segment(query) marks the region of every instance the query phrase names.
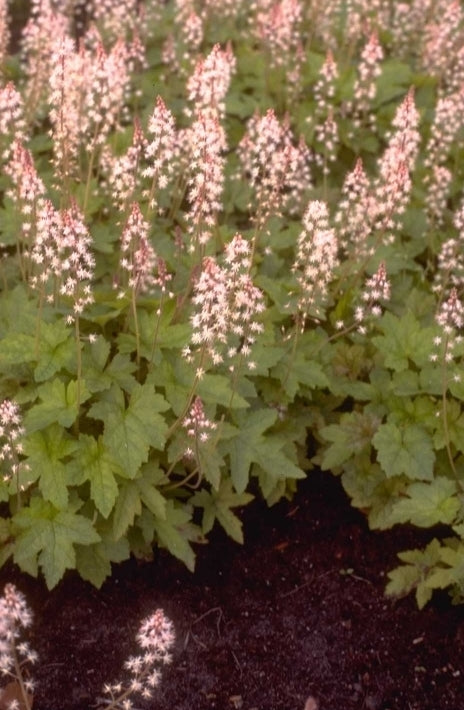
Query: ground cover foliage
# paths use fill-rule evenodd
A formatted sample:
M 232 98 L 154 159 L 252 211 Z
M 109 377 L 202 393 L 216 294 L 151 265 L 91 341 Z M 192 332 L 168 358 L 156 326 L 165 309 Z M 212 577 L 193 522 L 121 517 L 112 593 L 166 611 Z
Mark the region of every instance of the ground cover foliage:
M 270 504 L 291 496 L 312 465 L 338 474 L 354 505 L 364 511 L 372 528 L 385 529 L 403 523 L 440 529 L 427 547 L 400 552 L 401 565 L 389 573 L 388 594 L 414 593 L 422 607 L 436 589 L 448 588 L 455 602 L 462 602 L 464 578 L 464 428 L 461 336 L 464 220 L 462 176 L 464 21 L 461 3 L 426 0 L 369 2 L 186 2 L 178 2 L 32 3 L 15 52 L 9 42 L 9 17 L 25 7 L 0 3 L 0 138 L 2 157 L 0 224 L 2 290 L 0 296 L 1 563 L 11 558 L 25 573 L 43 574 L 50 589 L 72 568 L 98 587 L 111 572 L 111 564 L 133 556 L 151 558 L 154 545 L 163 546 L 193 570 L 195 549 L 218 523 L 236 541 L 243 542 L 238 510 L 258 494 Z

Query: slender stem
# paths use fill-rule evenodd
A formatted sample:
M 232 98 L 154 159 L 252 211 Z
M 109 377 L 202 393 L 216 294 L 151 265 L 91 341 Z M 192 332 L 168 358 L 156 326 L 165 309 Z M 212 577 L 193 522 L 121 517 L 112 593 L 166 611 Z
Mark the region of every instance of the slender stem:
M 15 671 L 15 677 L 20 687 L 22 697 L 24 704 L 25 710 L 31 710 L 32 706 L 29 698 L 29 694 L 25 685 L 22 672 L 21 665 L 19 662 L 14 644 L 11 644 L 12 656 L 13 656 Z
M 165 294 L 162 291 L 161 295 L 159 307 L 156 321 L 153 339 L 151 355 L 150 360 L 150 365 L 154 364 L 153 363 L 156 346 L 160 327 L 164 297 Z
M 193 485 L 189 487 L 193 489 L 197 489 L 202 479 L 201 471 L 199 466 L 196 466 L 192 471 L 179 481 L 175 483 L 168 485 L 163 488 L 163 491 L 171 491 L 183 486 L 187 484 L 193 477 L 198 476 L 198 481 Z
M 198 384 L 201 378 L 198 373 L 198 371 L 202 370 L 206 355 L 206 348 L 207 347 L 203 346 L 200 357 L 200 361 L 197 370 L 197 374 L 196 374 L 184 408 L 179 416 L 169 429 L 166 435 L 166 441 L 169 439 L 184 419 L 188 412 L 190 408 L 192 402 L 195 395 Z
M 295 333 L 293 338 L 291 351 L 288 365 L 286 374 L 281 383 L 281 389 L 284 390 L 289 377 L 291 372 L 292 366 L 294 362 L 299 338 L 301 331 L 302 326 L 299 321 L 299 319 L 297 316 L 297 321 L 295 327 Z
M 98 132 L 98 125 L 95 129 L 94 136 L 92 142 L 92 147 L 88 166 L 86 182 L 85 193 L 82 211 L 85 216 L 85 214 L 87 209 L 90 192 L 90 188 L 92 173 L 96 155 L 97 140 Z
M 80 327 L 79 318 L 77 315 L 75 318 L 75 334 L 76 344 L 77 366 L 77 378 L 76 401 L 77 415 L 75 425 L 76 435 L 79 431 L 79 415 L 81 399 L 81 389 L 82 367 L 82 357 L 80 337 Z
M 136 288 L 134 287 L 131 293 L 131 307 L 134 320 L 134 326 L 136 342 L 136 359 L 137 369 L 140 365 L 140 334 L 138 318 L 137 312 L 136 293 Z
M 38 360 L 40 350 L 40 345 L 41 327 L 43 307 L 44 295 L 44 291 L 43 286 L 40 291 L 38 309 L 36 322 L 35 345 L 35 355 Z
M 453 472 L 456 478 L 459 479 L 455 466 L 451 449 L 450 437 L 448 423 L 447 393 L 448 384 L 446 356 L 448 348 L 448 339 L 446 339 L 445 344 L 442 368 L 442 410 L 443 424 L 445 439 L 445 443 L 449 461 Z

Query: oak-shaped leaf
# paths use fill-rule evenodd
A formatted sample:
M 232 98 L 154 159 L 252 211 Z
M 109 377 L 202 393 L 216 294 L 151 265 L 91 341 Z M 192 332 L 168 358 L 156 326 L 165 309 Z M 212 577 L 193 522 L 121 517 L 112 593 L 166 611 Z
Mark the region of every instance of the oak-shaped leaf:
M 61 319 L 51 323 L 42 321 L 40 327 L 40 332 L 38 335 L 38 362 L 34 371 L 34 378 L 36 382 L 43 382 L 49 379 L 63 368 L 70 370 L 73 366 L 76 359 L 76 347 L 74 339 L 70 337 L 70 332 L 69 328 L 64 321 Z
M 383 354 L 386 367 L 396 371 L 408 370 L 410 361 L 420 368 L 430 362 L 430 356 L 435 329 L 422 326 L 410 310 L 400 318 L 387 312 L 379 322 L 379 328 L 383 331 L 383 335 L 373 337 L 372 340 L 379 352 Z
M 202 490 L 196 493 L 191 500 L 192 504 L 197 507 L 203 508 L 202 529 L 204 534 L 209 533 L 213 527 L 215 520 L 217 519 L 229 536 L 239 543 L 243 543 L 243 537 L 242 524 L 239 518 L 233 513 L 232 509 L 238 507 L 243 506 L 250 502 L 253 498 L 252 494 L 244 493 L 238 493 L 234 491 L 231 479 L 225 479 L 221 484 L 218 490 L 206 491 L 208 490 Z
M 455 482 L 447 478 L 440 476 L 429 482 L 417 482 L 410 484 L 406 490 L 406 495 L 395 502 L 391 510 L 390 519 L 392 525 L 399 523 L 405 523 L 409 522 L 419 527 L 432 527 L 440 523 L 449 525 L 453 523 L 461 506 L 457 494 L 457 486 Z
M 434 571 L 437 565 L 440 561 L 440 553 L 441 547 L 438 539 L 433 539 L 424 550 L 416 549 L 405 551 L 398 554 L 399 559 L 406 564 L 401 565 L 388 573 L 389 581 L 386 587 L 386 594 L 395 597 L 401 597 L 406 595 L 415 589 L 416 601 L 421 610 L 432 597 L 433 589 L 429 582 L 430 578 L 430 573 Z
M 62 427 L 55 423 L 46 428 L 34 432 L 25 438 L 24 445 L 24 452 L 27 456 L 27 469 L 25 476 L 32 474 L 34 480 L 39 478 L 39 487 L 44 499 L 49 501 L 58 509 L 66 509 L 68 502 L 68 486 L 70 482 L 66 459 L 72 455 L 78 447 L 78 443 L 70 437 Z
M 194 571 L 195 561 L 195 555 L 189 541 L 195 538 L 195 529 L 191 522 L 191 510 L 185 504 L 181 507 L 172 500 L 168 500 L 166 504 L 165 519 L 153 517 L 153 526 L 159 544 L 167 549 L 174 556 L 182 561 L 190 571 Z
M 88 480 L 90 484 L 90 495 L 97 509 L 104 518 L 108 517 L 114 506 L 118 493 L 118 483 L 115 476 L 126 477 L 124 469 L 109 451 L 102 436 L 97 439 L 91 436 L 81 434 L 79 438 L 78 450 L 72 465 L 73 470 L 77 468 L 83 473 L 79 476 L 76 470 L 76 475 L 80 483 Z
M 98 529 L 102 540 L 92 545 L 76 545 L 76 568 L 82 578 L 88 581 L 96 587 L 100 588 L 107 577 L 111 576 L 111 563 L 118 563 L 127 559 L 130 555 L 130 547 L 127 539 L 123 537 L 115 541 L 112 531 L 111 525 L 107 524 Z
M 15 533 L 16 541 L 14 560 L 22 570 L 37 577 L 39 567 L 42 569 L 48 589 L 52 589 L 60 580 L 67 569 L 74 569 L 76 565 L 75 545 L 90 545 L 100 541 L 100 537 L 95 530 L 91 520 L 76 512 L 82 503 L 77 502 L 69 506 L 67 510 L 58 510 L 49 502 L 37 497 L 33 497 L 28 507 L 21 508 L 15 515 L 13 519 L 13 529 Z
M 85 382 L 81 380 L 79 387 L 76 380 L 72 380 L 66 384 L 56 376 L 53 380 L 46 382 L 38 387 L 38 394 L 41 402 L 32 406 L 25 416 L 24 424 L 27 431 L 32 432 L 47 428 L 50 424 L 57 423 L 66 428 L 71 427 L 78 415 L 78 396 L 80 405 L 91 396 L 85 386 Z
M 339 424 L 330 424 L 320 429 L 320 436 L 330 443 L 323 452 L 320 464 L 323 470 L 332 470 L 340 466 L 354 456 L 358 455 L 365 450 L 370 450 L 371 440 L 379 425 L 379 420 L 377 416 L 368 411 L 362 412 L 355 411 L 341 415 Z
M 392 422 L 386 422 L 380 426 L 371 440 L 377 451 L 377 457 L 385 473 L 389 477 L 405 474 L 409 479 L 426 480 L 431 480 L 433 476 L 435 459 L 432 438 L 423 427 L 417 424 L 411 424 L 401 427 Z
M 101 400 L 93 405 L 89 411 L 89 416 L 104 421 L 104 433 L 103 438 L 105 446 L 109 452 L 118 462 L 130 479 L 135 477 L 142 463 L 147 462 L 150 446 L 163 451 L 167 429 L 166 423 L 160 412 L 166 411 L 170 406 L 160 394 L 156 393 L 153 384 L 135 385 L 130 396 L 129 404 L 126 408 L 124 393 L 120 387 L 113 385 L 110 390 L 102 394 Z
M 155 462 L 150 462 L 142 466 L 135 479 L 123 482 L 120 486 L 113 514 L 113 534 L 116 540 L 120 539 L 134 523 L 135 519 L 142 514 L 143 506 L 147 508 L 156 519 L 166 520 L 166 511 L 167 501 L 157 487 L 160 482 L 165 480 L 164 474 Z

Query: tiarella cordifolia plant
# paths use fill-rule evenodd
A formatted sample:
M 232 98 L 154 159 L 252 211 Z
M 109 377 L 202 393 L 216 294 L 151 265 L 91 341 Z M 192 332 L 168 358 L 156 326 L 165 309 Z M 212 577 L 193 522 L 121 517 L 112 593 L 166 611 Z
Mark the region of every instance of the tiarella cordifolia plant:
M 137 642 L 140 648 L 141 654 L 136 656 L 132 656 L 125 662 L 125 669 L 129 675 L 128 679 L 105 685 L 103 691 L 107 697 L 99 708 L 130 710 L 134 707 L 132 697 L 138 696 L 145 700 L 152 698 L 161 680 L 161 672 L 159 667 L 171 663 L 172 657 L 170 652 L 175 640 L 175 635 L 172 622 L 167 618 L 162 609 L 158 609 L 142 622 L 137 637 Z
M 22 593 L 18 591 L 13 584 L 7 584 L 0 600 L 0 673 L 10 680 L 6 688 L 8 692 L 8 708 L 23 708 L 31 710 L 35 681 L 29 676 L 30 670 L 29 666 L 35 664 L 38 658 L 36 652 L 31 649 L 28 643 L 22 640 L 22 631 L 30 626 L 32 622 L 32 614 Z
M 161 681 L 161 667 L 172 662 L 171 650 L 175 641 L 175 634 L 173 624 L 166 616 L 162 609 L 158 609 L 142 622 L 136 638 L 141 654 L 129 657 L 125 664 L 128 678 L 111 684 L 107 683 L 103 686 L 104 699 L 100 698 L 96 706 L 100 708 L 130 710 L 133 706 L 133 696 L 139 696 L 144 699 L 152 698 Z M 24 595 L 12 584 L 7 584 L 0 600 L 0 673 L 10 681 L 1 691 L 2 704 L 12 710 L 19 708 L 31 710 L 33 703 L 33 693 L 36 683 L 30 676 L 30 665 L 37 663 L 38 655 L 22 637 L 23 630 L 31 626 L 33 617 Z
M 437 588 L 449 588 L 456 603 L 464 600 L 464 424 L 462 264 L 464 22 L 460 2 L 413 0 L 409 3 L 258 0 L 252 3 L 191 0 L 99 3 L 34 2 L 15 57 L 9 54 L 5 3 L 0 4 L 0 156 L 0 399 L 1 404 L 0 563 L 10 558 L 29 574 L 43 573 L 50 588 L 71 568 L 99 587 L 115 563 L 133 554 L 146 559 L 161 545 L 193 569 L 195 547 L 218 522 L 237 542 L 244 538 L 237 510 L 259 494 L 270 504 L 291 493 L 313 464 L 333 472 L 374 529 L 409 523 L 422 527 L 442 526 L 430 546 L 401 553 L 402 566 L 390 573 L 389 594 L 414 592 L 422 606 Z M 134 675 L 119 691 L 147 690 L 157 673 L 141 659 L 127 669 Z M 109 685 L 110 703 L 121 703 L 118 689 Z

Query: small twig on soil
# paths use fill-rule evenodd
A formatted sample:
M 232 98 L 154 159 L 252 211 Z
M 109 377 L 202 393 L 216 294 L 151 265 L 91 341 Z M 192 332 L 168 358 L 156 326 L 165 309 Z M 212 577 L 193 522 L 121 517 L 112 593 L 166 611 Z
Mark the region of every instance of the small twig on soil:
M 240 674 L 240 678 L 242 675 L 243 674 L 241 665 L 235 653 L 231 648 L 230 650 L 235 662 Z
M 206 649 L 206 645 L 201 642 L 193 633 L 191 630 L 194 625 L 208 616 L 212 613 L 219 612 L 216 624 L 217 633 L 219 639 L 221 635 L 220 630 L 220 622 L 224 615 L 223 614 L 221 607 L 214 607 L 209 610 L 195 619 L 191 624 L 190 628 L 186 635 L 184 643 L 184 651 L 187 646 L 189 641 L 190 635 L 196 643 Z
M 312 577 L 310 580 L 279 596 L 282 599 L 288 597 L 296 593 L 302 589 L 311 585 L 316 581 L 334 572 L 336 570 L 330 570 L 315 577 Z

